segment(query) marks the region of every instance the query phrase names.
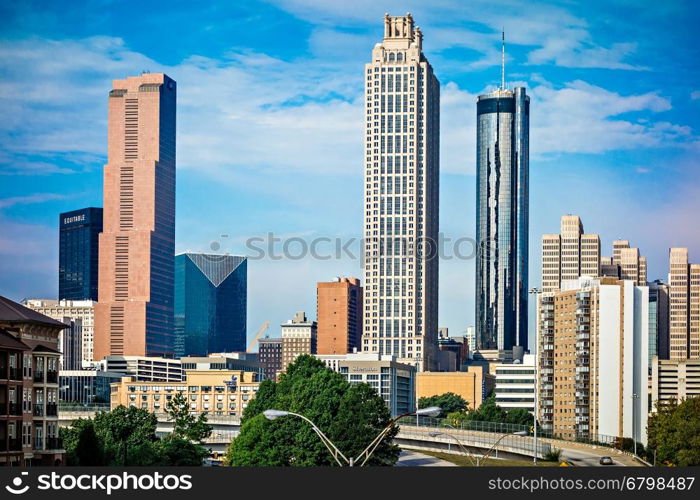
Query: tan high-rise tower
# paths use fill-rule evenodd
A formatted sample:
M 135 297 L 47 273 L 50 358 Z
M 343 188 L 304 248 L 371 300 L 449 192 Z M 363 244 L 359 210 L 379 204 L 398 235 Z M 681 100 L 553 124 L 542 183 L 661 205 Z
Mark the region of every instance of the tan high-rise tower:
M 174 256 L 176 85 L 166 74 L 146 74 L 115 81 L 109 95 L 108 137 L 108 161 L 104 169 L 104 219 L 99 241 L 99 271 L 98 302 L 95 309 L 94 359 L 98 360 L 107 355 L 147 355 L 168 356 L 173 354 L 173 278 Z
M 560 234 L 545 234 L 542 238 L 542 292 L 549 292 L 558 290 L 562 281 L 577 279 L 581 276 L 587 276 L 596 277 L 600 275 L 601 258 L 601 248 L 600 239 L 597 234 L 586 234 L 579 216 L 573 215 L 566 215 L 561 218 L 561 227 Z
M 410 15 L 396 17 L 384 16 L 384 39 L 373 47 L 371 61 L 365 65 L 364 77 L 366 86 L 365 121 L 364 272 L 364 329 L 362 337 L 363 352 L 394 355 L 403 363 L 414 364 L 421 370 L 431 370 L 437 368 L 438 260 L 435 245 L 438 239 L 439 207 L 439 83 L 422 50 L 422 33 Z
M 700 264 L 689 264 L 688 248 L 671 248 L 669 255 L 670 270 L 669 275 L 669 356 L 671 360 L 694 359 L 700 359 Z

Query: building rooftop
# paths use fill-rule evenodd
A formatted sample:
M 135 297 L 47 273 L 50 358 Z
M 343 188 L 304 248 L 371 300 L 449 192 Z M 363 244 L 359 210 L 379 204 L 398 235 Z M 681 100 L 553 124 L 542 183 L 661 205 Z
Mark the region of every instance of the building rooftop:
M 5 297 L 0 296 L 0 322 L 11 323 L 29 323 L 47 326 L 59 327 L 63 329 L 67 328 L 67 325 L 26 307 Z
M 10 333 L 3 329 L 0 329 L 0 348 L 14 349 L 19 350 L 30 350 L 31 348 L 16 338 Z

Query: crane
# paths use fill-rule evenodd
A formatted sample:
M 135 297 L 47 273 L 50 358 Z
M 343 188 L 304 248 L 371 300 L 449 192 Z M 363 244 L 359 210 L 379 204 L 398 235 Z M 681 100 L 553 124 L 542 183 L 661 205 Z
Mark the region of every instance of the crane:
M 246 352 L 251 352 L 253 348 L 254 348 L 262 334 L 266 331 L 269 326 L 270 322 L 269 321 L 265 321 L 258 331 L 256 333 L 253 339 L 247 348 Z

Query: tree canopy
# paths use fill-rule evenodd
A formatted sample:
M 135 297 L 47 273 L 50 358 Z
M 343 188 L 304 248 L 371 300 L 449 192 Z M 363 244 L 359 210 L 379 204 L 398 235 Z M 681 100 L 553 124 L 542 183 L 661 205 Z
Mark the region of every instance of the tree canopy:
M 649 455 L 653 456 L 653 450 L 655 450 L 657 463 L 680 466 L 700 466 L 700 397 L 692 397 L 677 403 L 674 399 L 670 402 L 658 403 L 656 407 L 656 412 L 649 417 L 647 430 Z
M 452 392 L 448 392 L 443 394 L 419 398 L 418 403 L 418 409 L 427 408 L 433 406 L 437 406 L 441 408 L 441 412 L 440 417 L 444 418 L 449 414 L 457 412 L 465 412 L 468 408 L 468 402 L 460 396 Z
M 206 421 L 206 415 L 184 417 L 181 402 L 168 407 L 174 422 L 174 432 L 161 439 L 156 435 L 157 418 L 155 414 L 139 408 L 120 406 L 110 411 L 97 413 L 94 419 L 77 419 L 71 427 L 61 429 L 69 465 L 94 466 L 100 465 L 115 466 L 135 466 L 200 465 L 209 452 L 198 443 L 212 432 Z
M 240 435 L 233 440 L 227 453 L 227 463 L 234 466 L 294 466 L 337 465 L 324 445 L 308 423 L 298 418 L 290 416 L 269 420 L 262 414 L 267 408 L 293 412 L 303 415 L 313 421 L 340 450 L 346 457 L 357 457 L 365 448 L 391 421 L 390 413 L 383 399 L 367 384 L 350 385 L 343 376 L 331 370 L 321 361 L 311 356 L 302 355 L 289 365 L 278 381 L 267 380 L 262 382 L 255 397 L 244 411 Z M 398 458 L 399 449 L 390 443 L 398 430 L 394 427 L 378 447 L 367 465 L 393 465 Z

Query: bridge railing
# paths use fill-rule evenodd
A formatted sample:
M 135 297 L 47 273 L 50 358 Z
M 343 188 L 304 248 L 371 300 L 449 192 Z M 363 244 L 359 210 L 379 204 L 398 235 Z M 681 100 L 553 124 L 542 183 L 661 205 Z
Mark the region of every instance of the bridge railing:
M 402 426 L 396 438 L 427 442 L 441 443 L 457 450 L 457 439 L 464 446 L 470 448 L 478 448 L 485 452 L 497 443 L 495 450 L 511 452 L 531 456 L 535 453 L 535 443 L 533 437 L 516 435 L 511 432 L 498 433 L 478 430 L 449 428 L 445 427 L 417 426 Z M 552 447 L 549 443 L 537 440 L 537 457 L 542 458 L 551 451 Z
M 475 421 L 463 421 L 459 422 L 445 418 L 438 418 L 409 416 L 403 418 L 398 422 L 400 426 L 441 427 L 469 431 L 488 432 L 502 434 L 512 433 L 525 431 L 530 435 L 534 435 L 534 429 L 533 425 L 527 425 L 495 422 Z M 538 423 L 537 434 L 539 438 L 544 438 L 568 441 L 594 445 L 616 447 L 620 440 L 617 436 L 598 434 L 582 434 L 573 439 L 570 437 L 554 433 L 547 429 L 543 429 Z

